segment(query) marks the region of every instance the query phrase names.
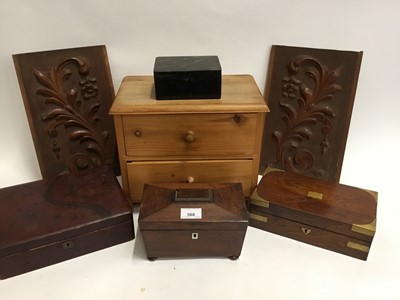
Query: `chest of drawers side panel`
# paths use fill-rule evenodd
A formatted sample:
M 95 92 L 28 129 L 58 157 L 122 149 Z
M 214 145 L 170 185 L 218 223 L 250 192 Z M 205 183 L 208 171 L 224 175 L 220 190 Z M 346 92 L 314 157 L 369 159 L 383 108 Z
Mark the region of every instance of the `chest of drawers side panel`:
M 120 164 L 121 175 L 122 185 L 123 190 L 126 196 L 129 197 L 129 187 L 127 175 L 126 161 L 125 156 L 126 158 L 124 131 L 123 120 L 121 115 L 114 115 L 114 123 L 116 134 L 116 138 L 119 158 Z
M 253 163 L 251 189 L 250 193 L 252 193 L 257 186 L 258 180 L 258 174 L 260 162 L 261 158 L 260 159 L 261 154 L 262 140 L 266 115 L 266 113 L 265 112 L 261 112 L 257 114 L 257 123 L 255 133 L 255 149 L 253 161 Z

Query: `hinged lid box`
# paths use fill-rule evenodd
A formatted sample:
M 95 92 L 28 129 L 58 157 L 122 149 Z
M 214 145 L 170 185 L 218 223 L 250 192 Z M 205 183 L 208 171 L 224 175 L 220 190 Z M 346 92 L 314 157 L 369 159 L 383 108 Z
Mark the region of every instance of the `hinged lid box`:
M 51 180 L 42 180 L 0 189 L 0 278 L 4 279 L 66 260 L 114 245 L 134 239 L 132 210 L 119 185 L 113 172 L 106 167 L 84 171 L 79 175 L 63 174 Z
M 366 260 L 375 234 L 376 225 L 377 193 L 370 191 L 300 175 L 275 169 L 268 168 L 251 198 L 249 212 L 249 222 L 251 226 L 300 241 L 361 259 Z
M 157 57 L 155 61 L 154 70 L 155 93 L 158 100 L 195 99 L 217 99 L 221 98 L 221 67 L 217 56 L 176 56 L 174 57 Z
M 246 208 L 244 194 L 240 183 L 217 184 L 195 183 L 166 183 L 162 184 L 145 184 L 138 222 L 142 234 L 148 258 L 167 257 L 219 256 L 224 256 L 236 258 L 240 255 L 248 224 L 248 213 Z

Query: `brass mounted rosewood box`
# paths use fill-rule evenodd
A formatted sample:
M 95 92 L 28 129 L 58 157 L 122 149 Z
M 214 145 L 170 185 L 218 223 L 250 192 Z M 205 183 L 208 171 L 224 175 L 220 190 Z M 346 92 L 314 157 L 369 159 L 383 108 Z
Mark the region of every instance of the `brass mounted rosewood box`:
M 41 268 L 102 249 L 134 239 L 134 228 L 131 208 L 128 201 L 122 192 L 113 172 L 106 167 L 94 169 L 83 171 L 78 175 L 64 174 L 48 180 L 42 180 L 0 189 L 0 279 L 4 279 Z
M 251 198 L 249 220 L 249 225 L 267 231 L 360 259 L 366 260 L 376 231 L 377 196 L 376 192 L 316 179 L 306 176 L 269 168 L 259 183 Z
M 138 222 L 146 250 L 147 257 L 151 260 L 161 257 L 186 257 L 223 256 L 235 259 L 240 256 L 248 224 L 248 213 L 246 208 L 244 194 L 240 183 L 223 184 L 177 183 L 163 184 L 146 184 L 144 190 Z

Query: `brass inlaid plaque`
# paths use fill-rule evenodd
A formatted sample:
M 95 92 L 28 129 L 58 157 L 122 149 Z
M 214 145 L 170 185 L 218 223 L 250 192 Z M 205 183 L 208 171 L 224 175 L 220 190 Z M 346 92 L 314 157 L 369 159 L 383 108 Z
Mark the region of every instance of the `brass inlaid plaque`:
M 308 191 L 307 196 L 315 199 L 322 200 L 323 200 L 323 194 L 318 192 L 312 191 Z

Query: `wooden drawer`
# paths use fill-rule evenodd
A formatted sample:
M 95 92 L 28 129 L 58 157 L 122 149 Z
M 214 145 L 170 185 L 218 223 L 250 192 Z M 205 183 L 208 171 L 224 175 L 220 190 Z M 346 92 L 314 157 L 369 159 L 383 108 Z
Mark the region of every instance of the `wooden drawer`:
M 187 114 L 123 116 L 123 124 L 126 156 L 135 156 L 135 160 L 142 160 L 154 158 L 160 159 L 195 158 L 213 157 L 216 158 L 252 156 L 256 152 L 257 114 L 253 113 L 243 114 L 209 114 Z
M 131 199 L 135 202 L 140 201 L 143 190 L 144 183 L 153 183 L 186 182 L 191 181 L 196 182 L 231 183 L 238 182 L 242 183 L 243 189 L 245 195 L 250 195 L 251 191 L 252 178 L 248 174 L 252 174 L 253 160 L 200 160 L 198 161 L 167 161 L 145 162 L 128 162 L 127 165 L 129 192 Z

